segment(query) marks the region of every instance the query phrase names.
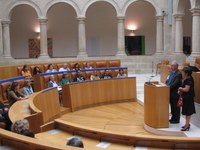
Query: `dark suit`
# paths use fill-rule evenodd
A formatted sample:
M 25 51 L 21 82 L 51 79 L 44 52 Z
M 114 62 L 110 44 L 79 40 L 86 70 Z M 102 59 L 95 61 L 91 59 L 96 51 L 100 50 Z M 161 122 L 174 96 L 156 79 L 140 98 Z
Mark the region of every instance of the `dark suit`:
M 181 108 L 177 107 L 177 103 L 179 98 L 179 96 L 177 92 L 178 92 L 178 88 L 181 86 L 182 82 L 182 76 L 180 72 L 181 71 L 176 70 L 174 73 L 170 73 L 169 77 L 166 82 L 167 85 L 170 86 L 170 98 L 171 114 L 172 114 L 171 121 L 179 122 L 180 118 L 180 109 Z

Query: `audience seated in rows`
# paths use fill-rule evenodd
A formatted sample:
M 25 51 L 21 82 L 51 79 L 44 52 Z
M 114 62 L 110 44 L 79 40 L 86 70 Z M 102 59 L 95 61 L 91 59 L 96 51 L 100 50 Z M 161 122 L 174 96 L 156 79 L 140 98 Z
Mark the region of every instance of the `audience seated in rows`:
M 81 69 L 77 70 L 76 69 L 76 74 L 73 80 L 75 82 L 82 82 L 86 80 L 84 76 L 83 76 L 81 71 L 79 70 Z
M 84 147 L 83 143 L 81 139 L 77 137 L 74 137 L 68 140 L 66 145 L 71 146 L 77 147 L 84 148 Z
M 27 65 L 25 64 L 22 69 L 22 73 L 21 71 L 22 76 L 25 76 L 27 78 L 32 78 L 32 76 L 29 70 L 28 69 Z
M 62 78 L 60 82 L 61 86 L 62 85 L 68 84 L 72 82 L 70 78 L 69 77 L 68 73 L 64 73 L 62 76 Z
M 38 66 L 35 66 L 33 70 L 33 76 L 37 74 L 43 73 L 42 72 Z
M 28 96 L 34 93 L 33 90 L 32 86 L 31 85 L 31 81 L 27 79 L 26 81 L 25 79 L 23 90 L 22 91 L 25 96 Z
M 49 64 L 47 69 L 46 73 L 57 72 L 57 70 L 53 68 L 53 65 L 51 64 Z
M 124 78 L 128 76 L 125 74 L 123 69 L 119 69 L 119 73 L 117 74 L 117 78 Z
M 16 123 L 15 121 L 11 127 L 11 131 L 15 133 L 31 137 L 34 137 L 34 133 L 30 130 L 30 128 L 28 120 L 24 119 L 20 120 L 17 120 Z
M 100 79 L 100 75 L 99 71 L 96 70 L 95 69 L 90 77 L 90 80 L 99 80 Z
M 18 82 L 13 82 L 8 90 L 8 95 L 9 105 L 12 106 L 16 101 L 21 100 L 27 99 L 28 97 L 24 95 L 24 94 L 19 91 L 20 86 Z
M 63 67 L 62 66 L 59 70 L 59 72 L 70 71 L 70 68 L 69 68 L 67 63 L 65 63 L 64 62 Z
M 102 76 L 101 75 L 101 79 L 111 79 L 112 77 L 112 75 L 111 75 L 109 70 L 107 69 L 106 68 Z

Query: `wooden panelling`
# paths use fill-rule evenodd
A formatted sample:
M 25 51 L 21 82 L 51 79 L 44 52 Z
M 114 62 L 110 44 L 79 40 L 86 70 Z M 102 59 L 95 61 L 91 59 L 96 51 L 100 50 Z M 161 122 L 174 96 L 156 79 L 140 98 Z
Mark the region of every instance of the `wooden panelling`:
M 54 89 L 50 88 L 52 89 L 47 89 L 42 91 L 33 99 L 33 103 L 35 107 L 39 109 L 42 113 L 43 118 L 43 122 L 46 123 L 53 120 L 55 117 L 56 116 L 60 114 L 60 108 L 59 97 L 58 93 L 57 88 L 52 88 Z
M 200 104 L 200 72 L 193 72 L 192 74 L 194 81 L 195 96 L 194 100 L 195 99 L 196 100 L 194 101 Z
M 136 100 L 136 78 L 126 78 L 122 79 L 118 79 L 102 80 L 86 82 L 63 85 L 63 106 L 66 107 L 71 107 L 72 111 L 79 109 L 86 108 L 84 107 L 89 107 L 101 104 L 106 104 L 116 102 L 131 100 L 133 101 Z
M 144 122 L 149 126 L 155 128 L 168 128 L 169 126 L 169 87 L 166 86 L 152 85 L 145 84 L 144 87 Z

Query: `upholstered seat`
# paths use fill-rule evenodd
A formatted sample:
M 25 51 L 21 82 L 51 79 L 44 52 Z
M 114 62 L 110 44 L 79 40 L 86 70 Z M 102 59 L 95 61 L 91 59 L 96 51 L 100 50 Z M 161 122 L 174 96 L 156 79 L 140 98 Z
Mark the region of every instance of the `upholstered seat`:
M 108 67 L 120 67 L 120 60 L 112 60 L 108 62 Z
M 105 61 L 96 61 L 96 68 L 107 68 L 108 66 L 107 67 L 107 62 Z
M 195 61 L 195 65 L 200 71 L 200 57 L 196 57 Z
M 0 84 L 0 93 L 1 97 L 0 95 L 1 99 L 0 99 L 4 105 L 9 105 L 8 98 L 8 88 L 11 84 L 13 82 L 7 82 Z

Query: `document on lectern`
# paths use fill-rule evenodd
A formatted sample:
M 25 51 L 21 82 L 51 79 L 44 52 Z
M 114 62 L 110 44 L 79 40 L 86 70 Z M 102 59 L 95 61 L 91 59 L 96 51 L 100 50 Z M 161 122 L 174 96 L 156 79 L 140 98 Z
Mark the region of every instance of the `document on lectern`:
M 152 84 L 157 87 L 162 87 L 166 86 L 166 84 L 160 83 L 156 84 Z

